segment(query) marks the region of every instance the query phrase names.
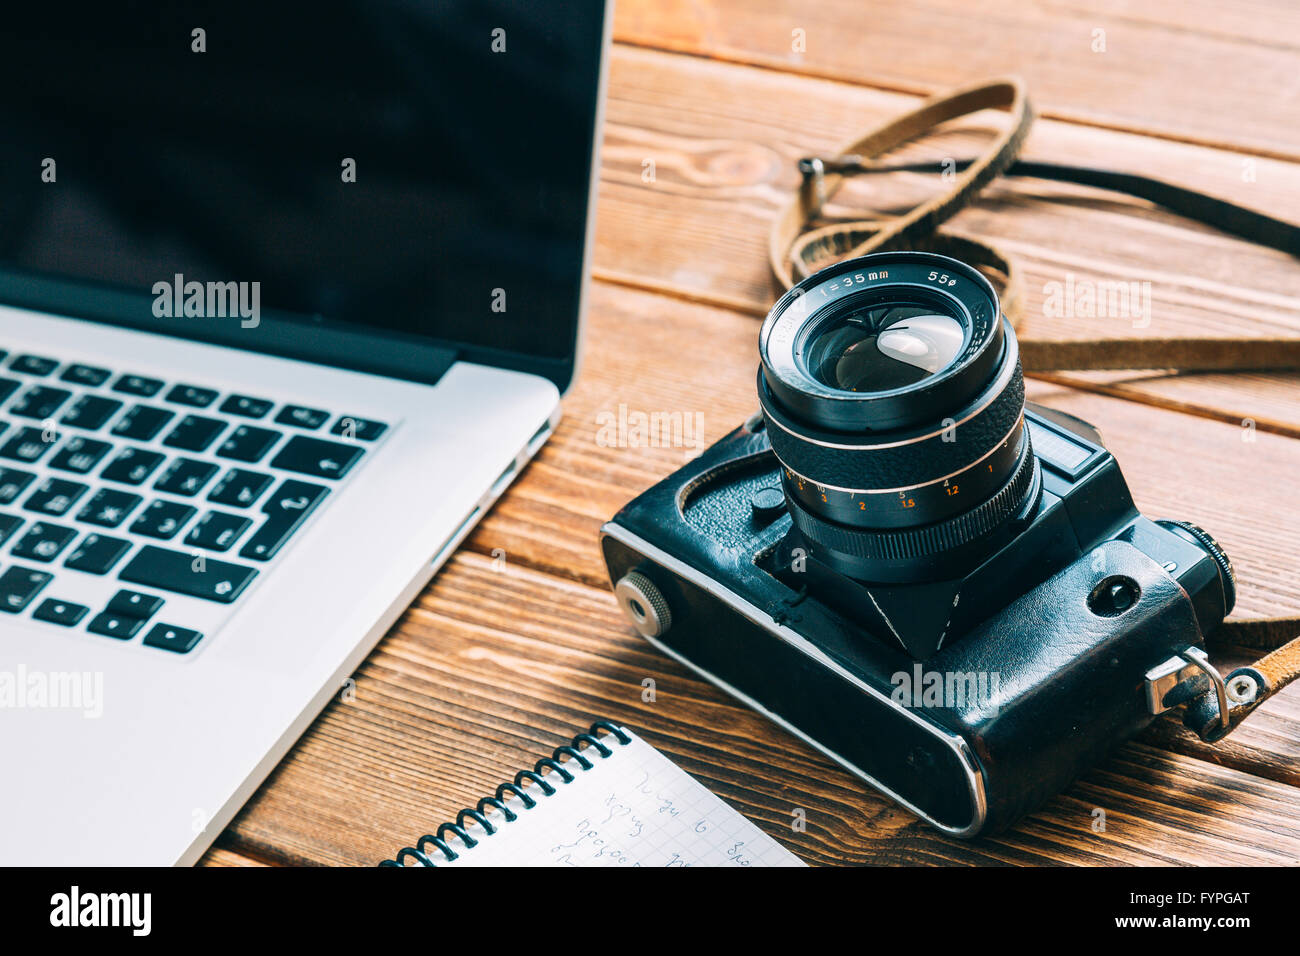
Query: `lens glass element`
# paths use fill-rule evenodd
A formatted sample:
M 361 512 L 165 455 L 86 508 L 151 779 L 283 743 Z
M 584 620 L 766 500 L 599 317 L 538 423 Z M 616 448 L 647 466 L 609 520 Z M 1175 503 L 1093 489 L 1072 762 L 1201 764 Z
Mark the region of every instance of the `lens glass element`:
M 888 303 L 854 304 L 828 317 L 811 334 L 805 351 L 808 370 L 817 381 L 834 389 L 857 392 L 884 392 L 912 385 L 940 372 L 954 362 L 965 345 L 966 331 L 955 310 L 948 310 L 934 302 L 901 302 L 894 300 Z

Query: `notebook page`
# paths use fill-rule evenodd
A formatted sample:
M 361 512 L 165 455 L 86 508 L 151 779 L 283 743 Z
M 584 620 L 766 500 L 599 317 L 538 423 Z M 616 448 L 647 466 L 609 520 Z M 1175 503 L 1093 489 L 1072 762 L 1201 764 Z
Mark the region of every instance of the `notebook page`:
M 459 855 L 455 862 L 438 861 L 438 866 L 637 866 L 660 867 L 697 866 L 801 866 L 806 865 L 629 730 L 622 728 L 632 741 L 621 746 L 612 735 L 603 739 L 613 754 L 604 759 L 592 748 L 583 752 L 595 765 L 584 772 L 575 762 L 567 763 L 576 779 L 565 785 L 553 771 L 545 776 L 557 792 L 548 798 L 533 784 L 526 789 L 538 803 L 528 811 L 517 798 L 508 803 L 518 815 L 516 822 L 504 823 L 499 812 L 490 816 L 498 832 L 482 837 L 475 826 L 476 847 L 463 850 L 456 839 L 450 841 Z

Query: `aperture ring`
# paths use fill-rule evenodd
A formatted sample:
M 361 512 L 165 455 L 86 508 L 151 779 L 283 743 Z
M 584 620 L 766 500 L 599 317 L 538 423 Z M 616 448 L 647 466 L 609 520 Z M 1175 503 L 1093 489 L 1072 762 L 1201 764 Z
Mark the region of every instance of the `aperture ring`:
M 953 518 L 920 528 L 879 531 L 852 528 L 829 522 L 814 515 L 793 497 L 786 496 L 794 525 L 808 540 L 831 551 L 858 559 L 896 561 L 928 556 L 951 550 L 992 532 L 1021 510 L 1041 482 L 1037 458 L 1033 455 L 1026 432 L 1022 456 L 1010 481 L 995 495 L 977 507 Z
M 1023 375 L 1017 357 L 1007 356 L 1015 361 L 1005 386 L 995 391 L 992 401 L 967 418 L 959 419 L 947 430 L 940 429 L 911 441 L 873 444 L 871 435 L 837 437 L 832 443 L 827 436 L 788 419 L 770 393 L 760 370 L 758 393 L 773 450 L 780 461 L 795 472 L 823 485 L 862 490 L 904 488 L 940 479 L 977 462 L 1006 439 L 1022 415 L 1024 399 Z

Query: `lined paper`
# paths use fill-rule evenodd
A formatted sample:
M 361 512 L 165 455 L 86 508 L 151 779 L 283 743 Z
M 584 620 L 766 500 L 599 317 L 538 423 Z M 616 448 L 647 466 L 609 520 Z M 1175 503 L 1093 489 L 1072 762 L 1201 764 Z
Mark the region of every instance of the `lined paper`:
M 518 817 L 508 824 L 498 811 L 489 817 L 498 830 L 488 836 L 475 826 L 476 847 L 464 848 L 455 838 L 450 841 L 458 859 L 437 866 L 568 866 L 576 867 L 797 866 L 806 865 L 636 735 L 622 727 L 631 742 L 621 745 L 612 734 L 601 739 L 613 753 L 602 759 L 594 747 L 582 751 L 594 764 L 585 771 L 573 760 L 564 763 L 575 778 L 566 785 L 554 771 L 544 777 L 557 791 L 548 797 L 534 784 L 526 790 L 538 802 L 527 810 L 516 797 L 507 803 Z

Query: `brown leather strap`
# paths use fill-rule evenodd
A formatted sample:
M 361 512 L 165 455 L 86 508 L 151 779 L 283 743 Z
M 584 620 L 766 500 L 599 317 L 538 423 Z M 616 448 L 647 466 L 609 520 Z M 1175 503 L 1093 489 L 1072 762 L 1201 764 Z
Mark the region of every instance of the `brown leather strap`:
M 1226 621 L 1207 637 L 1207 642 L 1212 649 L 1245 649 L 1257 651 L 1274 651 L 1288 643 L 1296 636 L 1297 618 L 1289 616 L 1241 619 Z
M 843 173 L 819 160 L 805 160 L 803 186 L 795 198 L 779 213 L 771 232 L 769 256 L 774 276 L 786 289 L 811 272 L 810 262 L 830 254 L 842 259 L 904 246 L 913 247 L 917 239 L 944 242 L 931 238 L 940 224 L 952 216 L 980 190 L 1012 164 L 1033 120 L 1023 82 L 1013 77 L 970 86 L 947 95 L 931 98 L 914 110 L 846 145 L 838 155 L 856 165 L 896 148 L 947 121 L 990 108 L 1007 109 L 1013 116 L 1012 124 L 996 138 L 988 149 L 955 178 L 947 190 L 900 216 L 878 221 L 833 225 L 801 241 L 796 251 L 796 241 L 842 183 Z M 1009 261 L 981 242 L 964 240 L 985 257 L 1009 265 Z
M 1183 717 L 1184 723 L 1205 741 L 1216 742 L 1237 728 L 1241 722 L 1266 700 L 1300 677 L 1300 637 L 1296 636 L 1296 620 L 1292 618 L 1261 618 L 1225 622 L 1206 642 L 1212 647 L 1223 645 L 1270 651 L 1252 664 L 1235 669 L 1224 677 L 1227 712 L 1222 711 L 1217 688 L 1213 687 L 1188 702 Z
M 769 252 L 772 274 L 782 291 L 818 269 L 842 259 L 895 248 L 925 249 L 960 259 L 1001 277 L 1003 312 L 1018 331 L 1022 323 L 1020 280 L 1013 261 L 988 243 L 937 229 L 976 197 L 980 189 L 1001 174 L 1022 175 L 1087 184 L 1138 196 L 1236 235 L 1300 256 L 1300 227 L 1216 198 L 1138 174 L 1016 159 L 1033 119 L 1023 84 L 1018 79 L 999 79 L 930 99 L 916 109 L 847 144 L 836 157 L 801 159 L 802 187 L 775 219 L 770 233 Z M 1134 337 L 1073 340 L 1044 340 L 1020 334 L 1021 361 L 1026 371 L 1144 369 L 1171 368 L 1186 371 L 1300 368 L 1300 337 Z M 873 220 L 839 221 L 813 226 L 847 175 L 904 171 L 938 171 L 945 167 L 934 163 L 880 164 L 874 159 L 932 130 L 938 124 L 989 108 L 1006 109 L 1013 115 L 1009 125 L 978 158 L 952 161 L 946 167 L 958 174 L 942 193 L 901 215 Z
M 1236 371 L 1274 369 L 1294 369 L 1300 366 L 1300 337 L 1201 338 L 1197 337 L 1148 337 L 1139 339 L 1125 338 L 1051 341 L 1028 339 L 1020 340 L 1022 365 L 1028 373 L 1067 369 L 1074 370 L 1176 369 L 1182 371 Z
M 1201 193 L 1139 175 L 1056 164 L 1016 161 L 1032 121 L 1032 111 L 1022 81 L 1007 77 L 928 99 L 922 106 L 847 144 L 834 158 L 801 159 L 802 186 L 772 224 L 768 255 L 775 282 L 784 289 L 836 260 L 900 248 L 939 252 L 972 264 L 1001 278 L 1003 312 L 1016 328 L 1021 316 L 1018 273 L 1012 260 L 987 243 L 937 228 L 975 198 L 981 188 L 1003 173 L 1064 180 L 1116 190 L 1143 198 L 1243 237 L 1300 256 L 1300 227 Z M 883 165 L 877 158 L 945 122 L 989 108 L 1009 111 L 1012 121 L 978 158 L 948 164 L 957 175 L 942 193 L 900 215 L 877 219 L 818 223 L 825 206 L 848 174 L 941 168 L 932 163 Z M 1125 338 L 1070 341 L 1039 340 L 1021 335 L 1021 360 L 1027 372 L 1072 369 L 1135 369 L 1232 370 L 1300 367 L 1300 337 L 1190 338 Z M 1205 739 L 1216 740 L 1230 732 L 1263 701 L 1300 676 L 1300 641 L 1295 618 L 1273 618 L 1225 622 L 1211 640 L 1271 650 L 1254 664 L 1234 671 L 1225 678 L 1228 712 L 1222 711 L 1220 688 L 1213 687 L 1189 703 L 1183 719 Z

